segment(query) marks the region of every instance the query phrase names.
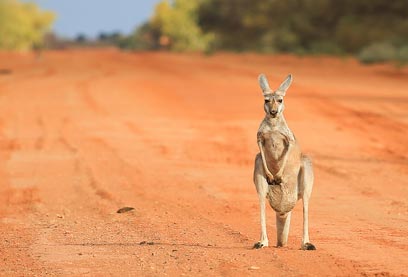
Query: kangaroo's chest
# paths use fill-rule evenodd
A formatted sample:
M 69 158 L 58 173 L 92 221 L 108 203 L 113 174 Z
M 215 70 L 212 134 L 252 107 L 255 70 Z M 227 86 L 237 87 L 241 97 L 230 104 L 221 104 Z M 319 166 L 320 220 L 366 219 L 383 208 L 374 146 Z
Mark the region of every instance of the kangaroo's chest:
M 279 161 L 282 157 L 287 146 L 287 142 L 284 135 L 278 132 L 271 131 L 263 133 L 263 137 L 264 141 L 265 153 L 267 160 Z

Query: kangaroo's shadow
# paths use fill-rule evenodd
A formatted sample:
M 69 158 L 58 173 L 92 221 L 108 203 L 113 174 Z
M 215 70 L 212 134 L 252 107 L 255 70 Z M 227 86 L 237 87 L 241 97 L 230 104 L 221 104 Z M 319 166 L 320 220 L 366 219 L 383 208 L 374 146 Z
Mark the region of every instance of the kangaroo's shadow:
M 12 70 L 10 69 L 4 68 L 0 68 L 0 75 L 7 75 L 12 73 Z
M 254 248 L 251 246 L 230 246 L 216 245 L 206 244 L 208 245 L 189 243 L 180 243 L 158 242 L 149 242 L 144 241 L 140 242 L 128 242 L 124 243 L 118 242 L 105 242 L 95 243 L 91 242 L 87 243 L 74 243 L 62 244 L 68 246 L 82 246 L 87 247 L 114 246 L 137 247 L 147 247 L 162 246 L 185 247 L 197 248 L 212 249 L 235 249 L 250 250 Z

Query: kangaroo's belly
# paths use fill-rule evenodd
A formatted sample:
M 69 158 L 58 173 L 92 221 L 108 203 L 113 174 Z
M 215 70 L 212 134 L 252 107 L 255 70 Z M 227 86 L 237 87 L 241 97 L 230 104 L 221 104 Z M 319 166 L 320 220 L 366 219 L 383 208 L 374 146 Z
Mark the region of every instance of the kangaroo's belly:
M 263 133 L 264 145 L 264 151 L 267 167 L 274 176 L 282 168 L 281 176 L 282 182 L 280 185 L 269 185 L 267 197 L 272 208 L 277 212 L 282 213 L 286 213 L 292 210 L 296 204 L 298 197 L 298 176 L 300 168 L 301 153 L 299 145 L 295 142 L 289 149 L 288 140 L 281 132 L 270 131 Z M 287 155 L 286 163 L 283 169 L 284 155 Z
M 289 212 L 293 209 L 297 202 L 298 198 L 297 193 L 298 195 L 297 188 L 297 183 L 290 184 L 286 184 L 282 183 L 281 185 L 269 185 L 268 192 L 267 196 L 271 207 L 277 212 L 281 213 L 285 213 Z

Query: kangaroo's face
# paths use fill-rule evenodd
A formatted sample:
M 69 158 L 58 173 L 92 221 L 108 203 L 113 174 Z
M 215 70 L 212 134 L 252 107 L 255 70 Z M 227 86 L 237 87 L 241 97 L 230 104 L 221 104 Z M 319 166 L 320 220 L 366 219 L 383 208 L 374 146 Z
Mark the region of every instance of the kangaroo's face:
M 264 95 L 264 110 L 267 116 L 274 118 L 279 115 L 283 112 L 284 108 L 283 96 L 281 96 L 275 93 L 270 94 Z
M 275 118 L 283 113 L 284 107 L 284 97 L 286 94 L 286 92 L 290 85 L 292 81 L 292 75 L 289 75 L 285 80 L 279 87 L 277 90 L 273 91 L 270 89 L 269 84 L 264 74 L 261 74 L 258 79 L 264 98 L 264 110 L 267 117 Z

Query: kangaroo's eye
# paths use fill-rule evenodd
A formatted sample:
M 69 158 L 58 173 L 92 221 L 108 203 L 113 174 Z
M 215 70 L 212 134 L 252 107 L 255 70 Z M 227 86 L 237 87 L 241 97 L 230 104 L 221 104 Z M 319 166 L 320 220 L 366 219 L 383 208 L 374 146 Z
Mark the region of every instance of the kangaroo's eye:
M 282 103 L 284 101 L 282 99 L 278 99 L 277 101 L 278 103 Z
M 271 101 L 269 99 L 265 99 L 265 103 L 269 103 Z

